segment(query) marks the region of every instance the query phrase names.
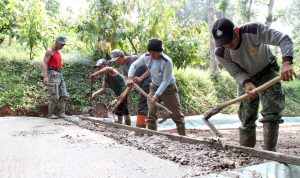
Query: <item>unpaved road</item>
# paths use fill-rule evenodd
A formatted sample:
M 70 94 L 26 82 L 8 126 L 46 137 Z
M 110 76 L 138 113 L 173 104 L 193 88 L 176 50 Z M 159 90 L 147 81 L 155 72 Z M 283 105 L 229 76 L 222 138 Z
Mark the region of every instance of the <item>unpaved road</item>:
M 129 146 L 123 145 L 110 138 L 106 137 L 101 134 L 85 129 L 80 128 L 62 120 L 50 120 L 42 118 L 35 118 L 29 117 L 17 118 L 9 117 L 0 119 L 0 178 L 7 178 L 77 178 L 110 177 L 115 178 L 122 177 L 140 177 L 147 178 L 160 177 L 164 178 L 171 177 L 190 177 L 193 171 L 191 167 L 186 166 L 182 166 L 171 161 L 160 159 L 147 152 Z

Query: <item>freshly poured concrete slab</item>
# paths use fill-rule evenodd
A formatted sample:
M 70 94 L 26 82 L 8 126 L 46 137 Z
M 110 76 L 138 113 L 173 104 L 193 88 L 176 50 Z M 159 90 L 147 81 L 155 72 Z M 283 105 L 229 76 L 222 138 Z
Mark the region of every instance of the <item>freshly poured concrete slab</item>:
M 131 177 L 156 178 L 160 177 L 164 178 L 169 177 L 186 177 L 190 171 L 189 167 L 181 166 L 170 161 L 161 159 L 150 154 L 144 151 L 140 151 L 133 147 L 126 146 L 119 144 L 113 140 L 102 135 L 73 125 L 62 120 L 50 120 L 45 118 L 23 117 L 6 117 L 0 119 L 0 177 L 3 178 L 43 178 L 52 177 L 59 178 L 64 177 L 68 178 L 101 177 L 111 177 L 115 178 L 122 177 Z

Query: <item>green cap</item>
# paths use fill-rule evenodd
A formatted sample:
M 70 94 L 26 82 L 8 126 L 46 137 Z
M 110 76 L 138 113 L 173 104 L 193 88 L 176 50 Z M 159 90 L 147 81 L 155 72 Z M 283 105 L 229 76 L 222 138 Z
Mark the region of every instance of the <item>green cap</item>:
M 58 36 L 56 39 L 56 42 L 60 43 L 58 44 L 66 45 L 66 38 L 62 36 Z

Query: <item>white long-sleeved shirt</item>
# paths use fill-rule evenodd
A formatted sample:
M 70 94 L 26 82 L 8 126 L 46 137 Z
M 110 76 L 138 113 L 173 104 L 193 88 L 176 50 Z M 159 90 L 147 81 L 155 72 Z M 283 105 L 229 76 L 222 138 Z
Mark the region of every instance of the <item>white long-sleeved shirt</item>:
M 174 84 L 175 84 L 175 78 L 173 72 L 173 63 L 171 59 L 166 55 L 162 52 L 159 59 L 151 59 L 149 53 L 146 53 L 141 56 L 131 65 L 128 73 L 128 77 L 133 77 L 135 72 L 137 68 L 143 65 L 146 65 L 151 75 L 152 81 L 152 83 L 158 87 L 157 91 L 154 93 L 158 96 L 162 95 L 162 94 L 169 85 Z

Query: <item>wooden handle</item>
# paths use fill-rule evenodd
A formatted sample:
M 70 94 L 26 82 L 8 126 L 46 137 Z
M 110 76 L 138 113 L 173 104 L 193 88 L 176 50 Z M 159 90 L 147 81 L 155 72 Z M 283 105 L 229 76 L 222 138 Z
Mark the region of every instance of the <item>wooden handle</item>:
M 220 104 L 215 107 L 211 109 L 210 109 L 203 114 L 204 118 L 205 119 L 207 120 L 212 116 L 218 113 L 224 108 L 230 105 L 243 100 L 247 98 L 248 96 L 247 92 L 246 94 L 240 96 L 236 98 L 225 102 Z M 251 91 L 253 91 L 259 93 L 262 91 L 263 91 L 273 85 L 281 80 L 281 78 L 282 77 L 278 76 L 262 85 L 258 87 Z
M 279 76 L 271 80 L 258 87 L 251 91 L 259 93 L 267 89 L 268 88 L 281 80 L 281 77 Z M 248 96 L 248 94 L 246 93 L 234 99 L 227 101 L 223 103 L 222 104 L 223 107 L 225 107 L 235 103 L 243 100 L 247 98 Z
M 115 113 L 120 104 L 122 103 L 124 99 L 128 94 L 131 89 L 130 87 L 127 87 L 119 97 L 119 99 L 117 103 L 112 111 L 112 113 Z
M 160 104 L 159 103 L 154 101 L 149 95 L 148 97 L 148 94 L 141 89 L 135 82 L 134 84 L 135 88 L 148 99 L 158 107 L 162 109 L 168 113 L 171 114 L 172 112 L 164 106 Z

